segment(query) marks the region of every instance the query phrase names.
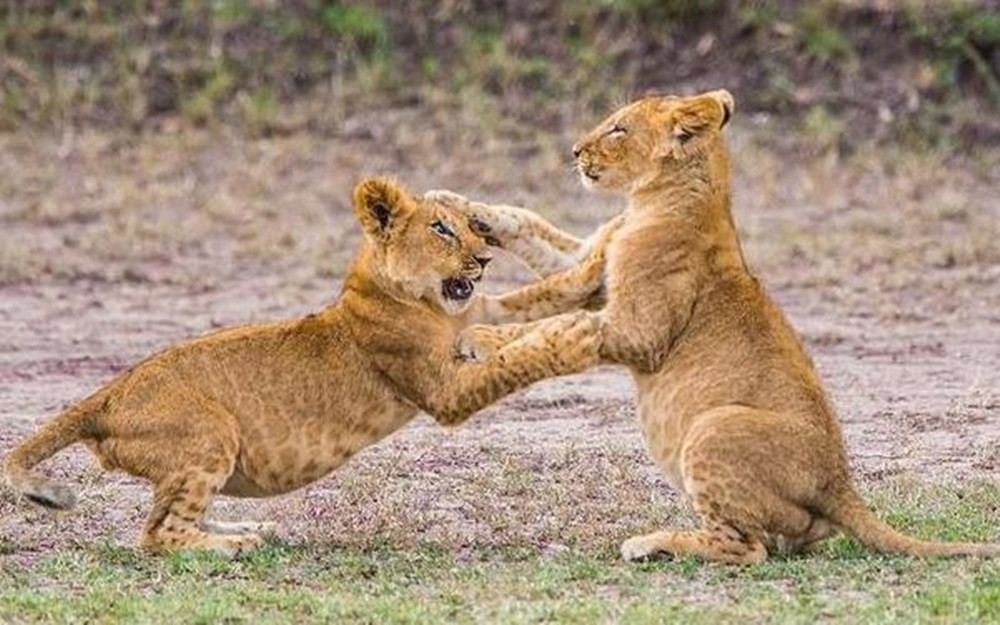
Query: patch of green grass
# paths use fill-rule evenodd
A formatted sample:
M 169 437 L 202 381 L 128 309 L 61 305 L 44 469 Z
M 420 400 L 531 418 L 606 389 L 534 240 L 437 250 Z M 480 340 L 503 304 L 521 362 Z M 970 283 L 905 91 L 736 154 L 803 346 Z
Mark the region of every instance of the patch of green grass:
M 460 109 L 471 101 L 470 119 L 491 106 L 531 130 L 567 130 L 614 105 L 614 95 L 688 84 L 691 70 L 705 86 L 724 79 L 739 95 L 742 111 L 768 112 L 798 122 L 816 105 L 827 106 L 856 131 L 845 137 L 848 146 L 870 137 L 871 125 L 887 126 L 875 139 L 887 142 L 910 135 L 937 143 L 990 143 L 996 128 L 988 116 L 989 101 L 1000 110 L 1000 77 L 992 60 L 1000 47 L 1000 16 L 983 0 L 940 2 L 909 0 L 874 10 L 869 3 L 830 0 L 739 3 L 716 0 L 577 0 L 539 5 L 529 19 L 509 19 L 503 4 L 487 3 L 471 11 L 462 3 L 449 3 L 430 11 L 419 4 L 325 0 L 292 3 L 189 0 L 157 5 L 39 0 L 15 9 L 0 9 L 0 34 L 5 56 L 0 72 L 0 130 L 71 125 L 154 127 L 174 116 L 195 124 L 230 123 L 254 136 L 301 127 L 333 131 L 356 111 L 427 101 Z M 709 64 L 691 66 L 682 51 L 695 49 Z M 905 107 L 897 93 L 900 76 L 909 76 Z M 278 102 L 288 107 L 288 119 L 279 118 Z M 499 102 L 482 106 L 480 95 Z M 855 93 L 859 80 L 866 84 L 863 93 Z
M 601 622 L 617 618 L 640 623 L 679 617 L 705 623 L 714 619 L 769 618 L 783 622 L 828 618 L 886 622 L 945 617 L 962 620 L 1000 618 L 999 570 L 993 564 L 927 563 L 875 557 L 844 561 L 818 556 L 807 559 L 777 561 L 754 568 L 736 569 L 689 560 L 632 565 L 581 554 L 514 560 L 498 558 L 464 562 L 429 545 L 408 552 L 333 550 L 325 554 L 308 547 L 278 548 L 279 554 L 233 561 L 199 557 L 200 566 L 176 568 L 177 560 L 144 558 L 138 565 L 119 565 L 86 554 L 49 567 L 44 591 L 23 580 L 13 588 L 0 590 L 0 617 L 47 620 L 132 619 L 172 622 L 229 619 L 360 619 L 393 622 L 412 622 L 461 620 Z M 267 562 L 275 556 L 280 567 Z
M 251 6 L 247 3 L 240 0 L 215 0 L 209 4 L 212 19 L 214 24 L 222 28 L 238 26 L 251 20 L 253 16 L 253 12 Z
M 276 94 L 273 89 L 266 87 L 261 87 L 250 93 L 242 93 L 239 101 L 245 126 L 253 135 L 264 135 L 268 134 L 277 127 L 279 107 Z
M 802 48 L 806 56 L 824 65 L 853 59 L 855 53 L 851 42 L 846 33 L 834 18 L 839 7 L 837 2 L 825 1 L 811 4 L 798 15 L 798 27 Z
M 329 31 L 360 49 L 369 51 L 382 48 L 386 45 L 389 39 L 389 32 L 383 17 L 377 10 L 359 6 L 347 6 L 335 3 L 322 7 L 319 11 L 319 20 Z
M 987 59 L 1000 48 L 1000 13 L 993 11 L 984 11 L 969 2 L 953 2 L 930 4 L 914 3 L 908 4 L 906 15 L 914 40 L 932 50 L 931 60 L 938 84 L 949 90 L 954 90 L 958 87 L 963 70 L 967 69 L 976 76 L 989 95 L 995 108 L 1000 111 L 1000 77 Z
M 669 21 L 696 18 L 715 13 L 720 12 L 724 5 L 722 0 L 601 0 L 598 4 L 613 12 L 636 18 L 660 21 Z
M 24 569 L 0 558 L 0 621 L 117 621 L 196 622 L 232 619 L 260 621 L 357 620 L 384 622 L 605 622 L 612 619 L 633 623 L 672 621 L 703 622 L 764 619 L 776 622 L 824 621 L 898 623 L 919 621 L 982 622 L 1000 619 L 1000 562 L 910 559 L 875 555 L 850 539 L 838 537 L 813 556 L 775 557 L 760 566 L 738 568 L 687 559 L 626 564 L 612 554 L 585 547 L 550 555 L 533 548 L 493 548 L 470 553 L 431 543 L 404 550 L 384 540 L 361 546 L 270 543 L 257 552 L 231 561 L 207 554 L 179 554 L 159 559 L 110 544 L 50 555 Z M 917 535 L 938 538 L 995 539 L 994 515 L 1000 492 L 995 484 L 923 487 L 904 480 L 877 490 L 870 498 L 889 521 Z
M 217 63 L 204 76 L 196 79 L 199 84 L 181 103 L 182 113 L 192 122 L 202 124 L 212 121 L 216 118 L 216 110 L 224 102 L 235 87 L 236 79 L 224 64 Z
M 843 136 L 846 124 L 841 118 L 830 112 L 828 108 L 822 105 L 818 105 L 811 108 L 802 121 L 802 131 L 807 140 L 806 142 L 814 151 L 823 152 L 837 148 Z

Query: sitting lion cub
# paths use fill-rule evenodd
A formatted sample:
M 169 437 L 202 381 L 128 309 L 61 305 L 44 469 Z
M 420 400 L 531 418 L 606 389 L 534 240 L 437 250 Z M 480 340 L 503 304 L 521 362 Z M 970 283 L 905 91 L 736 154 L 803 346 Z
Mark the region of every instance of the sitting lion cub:
M 659 554 L 700 557 L 724 562 L 744 564 L 764 562 L 770 550 L 803 550 L 842 530 L 880 552 L 921 556 L 1000 557 L 1000 545 L 929 541 L 906 536 L 877 518 L 854 489 L 838 418 L 802 341 L 746 263 L 731 211 L 730 161 L 723 133 L 734 111 L 734 97 L 722 90 L 689 97 L 657 96 L 643 98 L 616 111 L 583 137 L 573 150 L 583 183 L 627 195 L 629 204 L 610 235 L 595 245 L 591 257 L 606 253 L 607 306 L 593 315 L 601 324 L 603 362 L 628 366 L 638 390 L 639 419 L 650 453 L 670 484 L 689 498 L 702 523 L 697 529 L 667 529 L 627 539 L 620 548 L 624 559 L 639 560 Z M 484 354 L 504 349 L 505 341 L 528 335 L 536 325 L 472 326 L 463 333 L 464 350 Z M 488 207 L 451 194 L 441 198 L 503 228 L 504 215 L 515 209 L 503 207 L 494 215 Z M 535 297 L 544 297 L 545 281 L 529 286 Z
M 4 465 L 8 485 L 35 503 L 52 508 L 70 508 L 75 502 L 71 490 L 32 473 L 32 467 L 70 444 L 84 442 L 107 470 L 120 469 L 153 482 L 155 500 L 140 541 L 149 550 L 204 549 L 232 555 L 259 545 L 262 524 L 209 522 L 203 518 L 212 498 L 219 493 L 242 497 L 263 497 L 293 491 L 329 473 L 358 451 L 402 427 L 422 409 L 444 425 L 458 424 L 497 399 L 541 379 L 580 371 L 598 362 L 596 323 L 583 313 L 548 319 L 481 362 L 462 361 L 452 352 L 460 329 L 474 321 L 529 320 L 581 305 L 599 286 L 600 259 L 542 281 L 554 295 L 536 307 L 533 297 L 472 296 L 491 256 L 486 241 L 470 228 L 469 216 L 435 201 L 416 198 L 386 179 L 368 179 L 354 190 L 355 209 L 366 236 L 337 303 L 323 311 L 300 319 L 225 329 L 170 348 L 144 361 L 58 416 L 8 455 Z M 526 252 L 526 261 L 542 274 L 576 261 L 554 261 L 543 231 L 536 243 L 510 240 L 492 242 Z M 561 247 L 566 254 L 582 252 L 583 242 L 567 238 Z

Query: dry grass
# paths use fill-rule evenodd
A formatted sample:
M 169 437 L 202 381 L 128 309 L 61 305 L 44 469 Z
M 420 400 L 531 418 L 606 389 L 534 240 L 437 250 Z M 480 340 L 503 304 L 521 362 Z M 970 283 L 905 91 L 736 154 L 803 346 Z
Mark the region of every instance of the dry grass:
M 5 171 L 4 239 L 0 260 L 0 280 L 8 284 L 31 280 L 122 279 L 143 282 L 186 282 L 194 273 L 211 285 L 263 264 L 327 276 L 342 274 L 357 238 L 348 202 L 351 186 L 364 174 L 394 172 L 417 189 L 445 186 L 494 199 L 527 204 L 573 230 L 585 233 L 620 207 L 618 198 L 583 193 L 570 171 L 561 147 L 570 141 L 561 137 L 495 142 L 479 147 L 475 128 L 460 124 L 439 134 L 413 130 L 408 114 L 369 122 L 378 139 L 317 138 L 307 135 L 251 140 L 224 133 L 203 132 L 150 136 L 139 142 L 126 136 L 89 132 L 56 138 L 20 135 L 0 137 L 0 158 Z M 864 153 L 841 159 L 821 155 L 804 158 L 767 148 L 760 140 L 767 132 L 753 128 L 736 134 L 737 213 L 753 263 L 779 287 L 803 283 L 896 290 L 928 280 L 945 289 L 955 280 L 988 279 L 1000 259 L 1000 209 L 993 200 L 998 184 L 987 153 L 978 161 L 929 155 Z M 810 267 L 809 277 L 780 270 L 791 263 Z

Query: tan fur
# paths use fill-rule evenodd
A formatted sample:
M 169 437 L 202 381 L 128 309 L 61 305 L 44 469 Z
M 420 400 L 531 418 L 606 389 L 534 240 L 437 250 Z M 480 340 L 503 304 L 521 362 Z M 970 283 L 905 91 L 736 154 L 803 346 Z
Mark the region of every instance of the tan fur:
M 529 322 L 579 308 L 600 309 L 607 300 L 603 277 L 605 268 L 607 243 L 624 222 L 624 216 L 618 215 L 584 241 L 560 230 L 529 210 L 505 205 L 490 205 L 472 201 L 454 192 L 437 190 L 426 193 L 424 198 L 443 204 L 468 216 L 474 229 L 495 246 L 510 252 L 545 279 L 504 295 L 482 298 L 470 307 L 465 319 L 478 324 L 465 329 L 456 347 L 459 353 L 469 359 L 483 359 L 502 345 L 518 338 L 537 327 L 537 323 L 511 324 L 503 326 L 489 325 L 509 321 Z
M 919 556 L 1000 556 L 1000 545 L 922 541 L 899 533 L 872 515 L 853 487 L 839 423 L 812 362 L 790 324 L 746 266 L 732 218 L 729 157 L 721 132 L 734 109 L 730 93 L 718 91 L 687 98 L 649 97 L 622 108 L 591 131 L 573 148 L 584 183 L 628 194 L 625 223 L 613 233 L 607 246 L 607 307 L 598 314 L 603 330 L 603 361 L 628 365 L 638 386 L 640 419 L 650 453 L 670 483 L 689 497 L 702 522 L 698 530 L 668 530 L 629 539 L 622 546 L 622 556 L 633 561 L 656 554 L 695 555 L 730 563 L 755 563 L 765 560 L 769 550 L 809 548 L 842 528 L 878 551 Z M 461 340 L 472 343 L 485 332 L 477 327 Z M 518 336 L 517 328 L 505 328 L 493 336 Z
M 450 191 L 436 190 L 425 193 L 424 199 L 447 205 L 468 215 L 473 228 L 494 245 L 502 248 L 515 255 L 539 275 L 546 276 L 571 268 L 583 259 L 591 250 L 598 235 L 588 240 L 582 240 L 555 227 L 533 212 L 522 208 L 505 205 L 489 205 L 471 200 Z
M 467 215 L 438 203 L 416 199 L 390 181 L 375 178 L 358 185 L 354 203 L 366 236 L 337 303 L 318 314 L 299 319 L 227 329 L 170 348 L 146 360 L 54 419 L 10 453 L 3 464 L 8 484 L 37 504 L 64 509 L 74 504 L 72 491 L 31 472 L 35 465 L 73 442 L 85 442 L 106 469 L 122 470 L 153 482 L 154 504 L 142 534 L 141 544 L 150 550 L 207 549 L 233 555 L 260 544 L 260 524 L 224 524 L 203 519 L 211 500 L 218 493 L 246 497 L 263 497 L 295 490 L 329 473 L 365 447 L 396 431 L 422 409 L 444 425 L 455 425 L 506 394 L 544 378 L 580 371 L 598 361 L 596 323 L 583 312 L 547 320 L 477 363 L 454 358 L 455 338 L 463 327 L 478 319 L 504 319 L 504 296 L 487 296 L 458 301 L 445 297 L 446 279 L 479 280 L 489 255 L 485 241 L 469 227 Z M 547 284 L 556 292 L 567 279 L 555 275 Z M 584 295 L 563 298 L 567 306 L 576 306 Z M 525 319 L 530 306 L 524 305 L 513 318 Z M 594 274 L 591 292 L 599 286 L 600 272 Z M 532 250 L 530 243 L 517 242 L 522 249 Z

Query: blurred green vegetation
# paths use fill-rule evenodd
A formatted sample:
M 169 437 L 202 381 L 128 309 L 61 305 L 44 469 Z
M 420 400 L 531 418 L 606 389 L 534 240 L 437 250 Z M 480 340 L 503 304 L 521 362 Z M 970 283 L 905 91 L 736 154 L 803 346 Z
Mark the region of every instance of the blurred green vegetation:
M 992 0 L 820 0 L 811 2 L 711 0 L 564 0 L 550 3 L 486 0 L 379 0 L 368 3 L 327 0 L 184 0 L 180 2 L 117 0 L 13 0 L 0 6 L 0 130 L 87 124 L 144 128 L 171 120 L 194 124 L 233 124 L 255 135 L 297 130 L 336 132 L 345 118 L 360 109 L 422 105 L 469 106 L 536 128 L 561 128 L 582 112 L 604 111 L 625 98 L 650 90 L 683 92 L 723 85 L 736 93 L 743 111 L 782 115 L 805 130 L 843 128 L 839 141 L 852 141 L 852 136 L 958 144 L 1000 144 L 1000 10 Z

